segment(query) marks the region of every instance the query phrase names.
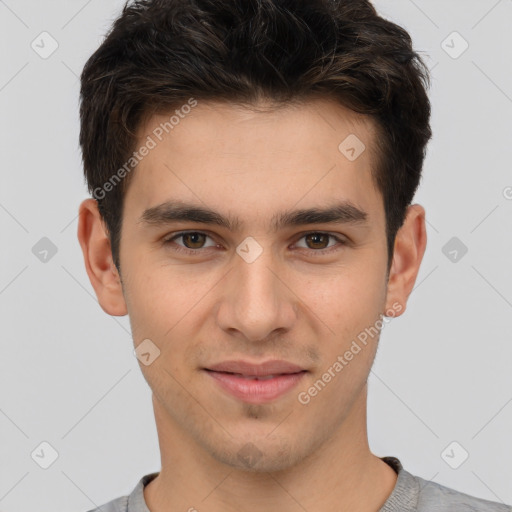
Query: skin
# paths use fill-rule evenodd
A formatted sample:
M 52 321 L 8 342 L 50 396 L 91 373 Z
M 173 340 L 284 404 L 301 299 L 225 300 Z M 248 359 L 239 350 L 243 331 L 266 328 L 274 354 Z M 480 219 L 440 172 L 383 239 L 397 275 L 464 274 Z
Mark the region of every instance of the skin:
M 307 391 L 350 347 L 353 340 L 384 313 L 402 314 L 415 282 L 426 245 L 425 210 L 419 205 L 410 206 L 395 243 L 392 265 L 388 276 L 383 199 L 371 178 L 375 133 L 372 121 L 328 100 L 313 100 L 303 105 L 256 113 L 227 103 L 201 102 L 138 164 L 125 198 L 120 249 L 121 276 L 113 264 L 108 235 L 93 198 L 81 202 L 78 233 L 88 275 L 103 310 L 111 315 L 129 315 L 135 346 L 149 338 L 161 353 L 150 365 L 139 364 L 151 389 L 161 453 L 161 474 L 144 489 L 144 497 L 151 512 L 197 509 L 210 511 L 378 511 L 396 485 L 396 472 L 369 450 L 367 434 L 367 380 L 376 352 L 379 337 L 374 335 L 356 356 L 307 404 L 299 403 L 298 392 Z M 259 362 L 271 359 L 285 359 L 308 370 L 297 387 L 269 403 L 252 405 L 225 393 L 202 368 L 232 358 Z M 241 219 L 238 230 L 192 222 L 152 226 L 139 221 L 144 210 L 171 199 L 192 202 Z M 319 224 L 270 229 L 271 218 L 279 211 L 327 206 L 346 199 L 367 213 L 366 223 Z M 348 160 L 337 147 L 349 134 L 356 134 L 367 148 L 355 161 Z M 174 246 L 196 250 L 196 255 L 180 254 L 162 240 L 182 230 L 196 230 L 209 236 L 174 239 Z M 250 235 L 264 251 L 249 264 L 235 250 Z M 140 129 L 140 144 L 168 116 L 156 116 Z M 343 246 L 332 238 L 309 240 L 307 233 L 328 233 L 348 241 Z M 237 455 L 246 446 L 258 454 L 250 466 Z

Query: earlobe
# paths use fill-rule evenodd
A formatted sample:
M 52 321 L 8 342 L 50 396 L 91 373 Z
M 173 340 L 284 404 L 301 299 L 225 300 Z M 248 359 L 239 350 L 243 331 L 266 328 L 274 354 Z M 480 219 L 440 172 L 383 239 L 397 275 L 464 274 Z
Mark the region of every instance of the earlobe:
M 425 209 L 420 205 L 416 204 L 408 207 L 406 217 L 404 223 L 397 233 L 394 246 L 394 251 L 392 264 L 389 275 L 386 303 L 386 311 L 390 310 L 399 311 L 395 316 L 399 316 L 405 311 L 408 298 L 413 289 L 419 270 L 426 246 Z M 400 304 L 401 308 L 395 308 L 396 304 Z
M 79 221 L 77 235 L 83 253 L 86 270 L 101 307 L 108 314 L 115 316 L 123 316 L 127 314 L 127 310 L 119 274 L 113 262 L 110 241 L 95 199 L 85 199 L 80 205 L 79 212 Z

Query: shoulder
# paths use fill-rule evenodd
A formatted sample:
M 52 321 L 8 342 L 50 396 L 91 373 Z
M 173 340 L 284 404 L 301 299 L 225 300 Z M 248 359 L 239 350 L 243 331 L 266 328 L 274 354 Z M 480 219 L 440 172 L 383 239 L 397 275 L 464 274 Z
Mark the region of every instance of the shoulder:
M 397 481 L 392 493 L 379 512 L 498 512 L 512 512 L 512 507 L 504 504 L 475 497 L 437 483 L 412 474 L 404 469 L 399 459 L 395 457 L 388 456 L 381 459 L 395 470 L 398 475 Z
M 451 511 L 464 512 L 512 512 L 512 507 L 508 506 L 504 504 L 475 497 L 455 490 L 446 486 L 415 476 L 419 486 L 417 512 L 447 512 Z
M 88 512 L 127 512 L 128 508 L 128 496 L 123 496 L 112 500 L 105 504 L 104 504 L 97 508 L 89 510 Z
M 160 473 L 156 472 L 145 475 L 140 479 L 129 495 L 119 497 L 108 502 L 94 509 L 87 511 L 90 512 L 149 512 L 144 499 L 144 487 L 156 477 Z

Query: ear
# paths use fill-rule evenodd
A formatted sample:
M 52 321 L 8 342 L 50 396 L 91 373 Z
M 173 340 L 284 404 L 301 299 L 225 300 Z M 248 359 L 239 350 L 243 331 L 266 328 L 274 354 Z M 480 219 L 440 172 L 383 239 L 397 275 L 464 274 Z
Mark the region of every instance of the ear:
M 395 240 L 393 258 L 388 280 L 388 284 L 386 300 L 386 311 L 397 311 L 393 316 L 400 316 L 405 311 L 408 298 L 414 286 L 422 259 L 425 251 L 426 243 L 425 209 L 420 205 L 416 204 L 408 207 L 404 223 L 397 233 Z
M 99 212 L 96 200 L 91 198 L 83 201 L 80 205 L 79 210 L 78 239 L 83 253 L 86 270 L 101 307 L 107 314 L 115 316 L 123 316 L 127 314 L 127 310 L 119 274 L 113 262 L 110 240 Z

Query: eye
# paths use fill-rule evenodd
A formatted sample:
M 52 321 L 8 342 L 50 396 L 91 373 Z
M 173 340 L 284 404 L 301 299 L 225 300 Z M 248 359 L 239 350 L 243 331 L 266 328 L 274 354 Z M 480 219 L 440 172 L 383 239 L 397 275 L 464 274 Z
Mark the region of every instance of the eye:
M 163 240 L 163 244 L 172 246 L 172 249 L 179 252 L 190 254 L 197 254 L 202 247 L 205 238 L 212 238 L 205 233 L 196 231 L 189 231 L 187 232 L 181 232 L 174 235 Z M 174 240 L 182 238 L 185 243 L 185 246 L 177 244 Z M 214 247 L 218 244 L 213 243 L 210 247 Z
M 184 253 L 192 255 L 196 255 L 210 248 L 219 246 L 214 242 L 208 246 L 204 245 L 206 239 L 211 238 L 208 234 L 198 231 L 187 231 L 178 233 L 168 237 L 163 240 L 163 244 L 170 247 L 175 251 L 179 253 Z M 320 255 L 339 250 L 339 246 L 347 245 L 347 241 L 335 235 L 323 232 L 310 232 L 303 235 L 299 240 L 305 239 L 306 243 L 306 247 L 302 247 L 295 245 L 300 249 L 305 249 L 312 253 L 316 253 Z M 184 245 L 179 244 L 174 241 L 182 238 Z M 335 241 L 336 243 L 329 245 L 329 240 Z
M 313 253 L 325 254 L 340 249 L 335 245 L 346 245 L 347 243 L 345 240 L 337 236 L 328 233 L 322 232 L 310 232 L 302 236 L 299 240 L 306 239 L 306 249 L 311 249 Z M 329 238 L 339 243 L 328 246 L 326 243 L 328 244 Z

